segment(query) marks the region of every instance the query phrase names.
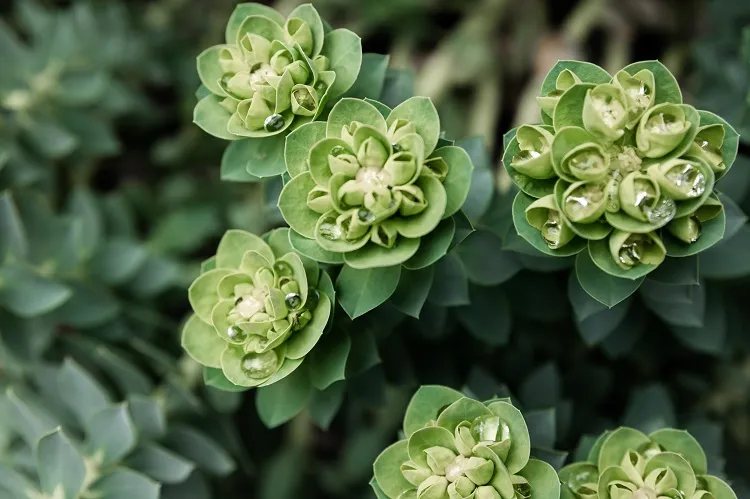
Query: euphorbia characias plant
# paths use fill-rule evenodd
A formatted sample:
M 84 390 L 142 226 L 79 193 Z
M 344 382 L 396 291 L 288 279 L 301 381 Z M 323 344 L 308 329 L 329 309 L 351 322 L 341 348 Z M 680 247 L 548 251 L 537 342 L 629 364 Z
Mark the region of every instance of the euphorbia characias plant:
M 505 398 L 482 402 L 463 396 L 460 392 L 440 386 L 426 386 L 419 389 L 410 402 L 405 416 L 403 430 L 405 438 L 387 448 L 374 462 L 374 477 L 371 484 L 378 497 L 392 499 L 558 499 L 561 487 L 554 469 L 547 463 L 530 457 L 531 444 L 528 429 L 522 413 Z
M 286 163 L 291 179 L 281 192 L 278 205 L 286 221 L 295 233 L 298 249 L 314 247 L 304 254 L 328 263 L 338 255 L 349 266 L 360 269 L 398 265 L 410 259 L 419 249 L 422 238 L 432 232 L 442 220 L 450 217 L 458 211 L 467 197 L 473 166 L 468 154 L 461 148 L 451 145 L 440 145 L 440 121 L 435 107 L 427 97 L 412 97 L 391 110 L 381 103 L 354 99 L 343 99 L 334 106 L 326 122 L 315 122 L 300 127 L 287 137 Z
M 236 7 L 227 24 L 225 43 L 205 50 L 197 59 L 197 66 L 202 84 L 208 92 L 195 106 L 194 121 L 208 133 L 228 140 L 261 139 L 280 134 L 314 120 L 323 110 L 328 100 L 344 93 L 356 80 L 362 60 L 361 41 L 357 35 L 346 29 L 329 30 L 311 4 L 298 5 L 286 18 L 272 8 L 257 3 L 244 3 Z
M 679 85 L 667 68 L 657 61 L 634 62 L 612 76 L 594 64 L 574 61 L 559 61 L 544 80 L 540 98 L 542 123 L 519 126 L 505 149 L 503 161 L 510 176 L 520 189 L 513 206 L 513 219 L 519 234 L 541 252 L 554 256 L 579 255 L 578 259 L 590 259 L 599 270 L 619 278 L 637 280 L 657 268 L 668 257 L 682 257 L 696 254 L 721 241 L 725 227 L 723 204 L 713 186 L 730 168 L 737 154 L 738 135 L 730 125 L 718 116 L 683 103 Z
M 681 499 L 733 499 L 737 497 L 729 485 L 719 478 L 707 473 L 707 458 L 700 444 L 688 432 L 669 428 L 661 429 L 647 435 L 635 429 L 622 427 L 614 431 L 606 432 L 599 438 L 590 452 L 587 461 L 574 463 L 563 468 L 559 474 L 562 485 L 562 499 L 648 499 L 660 498 Z
M 226 233 L 219 244 L 216 256 L 204 265 L 203 271 L 189 288 L 189 298 L 194 313 L 184 325 L 181 344 L 193 358 L 207 368 L 221 369 L 227 380 L 238 387 L 268 386 L 286 377 L 298 368 L 323 334 L 332 310 L 330 278 L 311 260 L 303 259 L 288 246 L 288 237 L 284 231 L 274 231 L 267 235 L 268 242 L 249 232 L 233 230 Z

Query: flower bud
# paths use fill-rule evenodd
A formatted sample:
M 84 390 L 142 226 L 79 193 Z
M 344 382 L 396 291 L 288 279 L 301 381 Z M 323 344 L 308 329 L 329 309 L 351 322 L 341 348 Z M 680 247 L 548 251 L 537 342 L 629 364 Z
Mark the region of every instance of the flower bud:
M 282 74 L 287 67 L 293 62 L 294 62 L 294 58 L 291 52 L 285 48 L 280 48 L 282 49 L 276 51 L 271 57 L 270 62 L 270 67 L 278 74 Z
M 416 133 L 416 128 L 413 122 L 403 119 L 396 119 L 389 127 L 387 133 L 388 138 L 393 142 L 397 142 L 402 139 L 406 135 Z
M 585 143 L 574 148 L 563 157 L 561 167 L 564 172 L 568 172 L 577 179 L 587 181 L 598 180 L 604 177 L 607 173 L 609 169 L 610 160 L 608 155 L 602 146 L 594 143 Z
M 575 234 L 569 226 L 564 222 L 554 199 L 554 195 L 550 195 L 533 202 L 526 210 L 526 217 L 529 224 L 534 227 L 540 230 L 544 240 L 551 249 L 557 249 L 562 247 L 575 237 Z
M 392 155 L 387 161 L 383 169 L 390 174 L 391 180 L 391 185 L 396 186 L 404 185 L 412 180 L 417 172 L 417 164 L 416 159 L 410 152 L 399 152 Z
M 357 158 L 361 167 L 375 167 L 379 168 L 383 167 L 390 154 L 388 147 L 375 137 L 368 137 L 361 144 L 357 152 Z
M 596 222 L 604 213 L 607 207 L 607 182 L 601 181 L 593 181 L 589 182 L 577 182 L 570 185 L 563 194 L 563 212 L 570 221 L 577 223 L 582 223 L 586 224 Z
M 584 128 L 592 134 L 606 141 L 613 142 L 622 137 L 628 121 L 628 112 L 627 99 L 623 90 L 613 84 L 601 84 L 587 91 L 583 106 L 582 117 Z
M 542 111 L 546 114 L 551 117 L 553 116 L 555 107 L 560 98 L 565 91 L 574 85 L 582 81 L 573 73 L 569 70 L 565 69 L 557 76 L 556 83 L 556 88 L 546 96 L 537 97 L 537 101 L 539 104 Z
M 255 93 L 251 99 L 245 100 L 238 105 L 237 112 L 247 128 L 251 130 L 258 130 L 264 128 L 265 119 L 274 114 L 267 101 L 261 97 L 260 93 Z
M 616 230 L 610 235 L 609 242 L 610 253 L 616 264 L 623 269 L 627 270 L 642 263 L 644 264 L 659 265 L 664 259 L 666 255 L 666 250 L 662 242 L 655 233 L 639 234 Z
M 306 85 L 298 85 L 300 84 L 294 86 L 292 93 L 291 106 L 293 114 L 310 117 L 315 115 L 318 110 L 318 96 L 313 87 Z
M 400 469 L 402 474 L 406 480 L 414 486 L 418 486 L 424 481 L 431 476 L 431 472 L 428 470 L 421 469 L 416 466 L 413 462 L 407 461 L 401 465 Z
M 723 211 L 723 206 L 721 202 L 713 197 L 709 197 L 695 212 L 694 214 L 698 220 L 702 223 L 712 219 L 719 215 Z
M 240 40 L 239 49 L 242 54 L 246 67 L 252 67 L 261 63 L 268 63 L 271 57 L 272 49 L 272 43 L 264 37 L 253 33 L 248 33 Z
M 494 463 L 487 459 L 476 457 L 469 457 L 464 463 L 463 470 L 464 468 L 464 473 L 471 481 L 477 485 L 485 485 L 491 480 L 494 472 Z
M 218 60 L 223 74 L 227 75 L 232 75 L 247 70 L 248 67 L 243 57 L 242 52 L 238 47 L 232 46 L 228 46 L 220 49 L 219 52 Z
M 427 455 L 427 463 L 434 474 L 441 475 L 445 475 L 445 468 L 456 460 L 456 454 L 452 451 L 444 447 L 435 446 L 429 448 L 424 451 Z
M 293 80 L 294 84 L 302 84 L 306 82 L 310 76 L 310 72 L 305 64 L 301 61 L 295 61 L 285 67 L 284 71 L 289 72 Z
M 649 175 L 658 182 L 661 192 L 676 200 L 684 200 L 696 198 L 702 196 L 706 190 L 708 181 L 700 166 L 696 162 L 680 158 L 667 161 L 667 162 L 654 164 L 648 170 Z
M 333 209 L 333 205 L 330 194 L 327 190 L 316 185 L 308 194 L 307 199 L 307 206 L 312 210 L 318 213 L 323 214 Z
M 678 485 L 678 480 L 675 473 L 672 469 L 664 467 L 666 468 L 658 468 L 653 470 L 644 478 L 644 485 L 654 491 L 656 495 L 660 495 L 672 489 L 676 489 Z
M 445 477 L 432 475 L 418 486 L 417 493 L 417 499 L 444 499 L 447 494 L 448 481 Z
M 410 185 L 405 185 L 394 188 L 394 192 L 397 192 L 401 194 L 401 200 L 398 211 L 403 216 L 413 216 L 425 210 L 427 206 L 427 201 L 422 190 L 417 186 L 412 184 Z
M 549 132 L 538 126 L 528 125 L 519 126 L 516 136 L 520 150 L 511 160 L 511 166 L 519 172 L 536 179 L 542 179 L 551 178 L 555 176 L 550 153 L 550 147 L 554 136 Z
M 476 485 L 470 480 L 464 476 L 460 476 L 455 482 L 449 484 L 447 491 L 448 491 L 449 499 L 465 499 L 469 498 L 476 488 Z
M 422 171 L 432 175 L 442 182 L 444 181 L 447 176 L 449 168 L 448 165 L 442 157 L 436 157 L 425 160 Z
M 329 58 L 323 55 L 317 55 L 313 60 L 313 64 L 317 72 L 327 71 L 330 67 L 330 63 Z
M 455 428 L 455 437 L 456 447 L 463 456 L 470 457 L 472 454 L 473 447 L 478 443 L 474 438 L 471 431 L 465 423 L 463 423 Z
M 678 105 L 665 103 L 653 107 L 644 114 L 639 123 L 636 135 L 636 143 L 639 150 L 646 158 L 659 158 L 674 150 L 682 141 L 692 124 L 687 120 L 684 109 Z
M 629 128 L 636 124 L 646 110 L 651 107 L 654 101 L 655 89 L 655 78 L 651 71 L 644 69 L 631 76 L 630 74 L 623 70 L 617 73 L 613 80 L 613 84 L 621 88 L 624 92 L 627 99 L 628 108 Z
M 654 497 L 643 496 L 644 494 L 639 494 L 638 491 L 634 485 L 622 483 L 623 484 L 617 483 L 613 484 L 610 484 L 608 488 L 610 499 L 657 499 Z
M 714 124 L 706 126 L 700 128 L 696 137 L 690 147 L 688 155 L 701 159 L 709 165 L 714 172 L 720 172 L 726 169 L 723 158 L 722 148 L 726 132 L 724 126 L 720 124 Z
M 341 146 L 337 146 L 341 149 L 334 147 L 328 157 L 329 168 L 330 168 L 332 174 L 342 173 L 350 177 L 355 177 L 360 167 L 356 157 L 354 155 L 347 153 Z
M 490 486 L 480 486 L 475 491 L 475 499 L 502 499 L 502 497 L 499 493 L 494 487 Z
M 619 192 L 620 208 L 630 216 L 642 222 L 649 222 L 649 214 L 657 205 L 661 194 L 659 185 L 651 176 L 638 172 L 634 172 L 627 175 L 621 182 L 619 188 Z
M 637 452 L 633 450 L 628 450 L 622 460 L 620 466 L 625 472 L 631 480 L 636 482 L 640 481 L 645 469 L 647 460 Z
M 299 18 L 289 18 L 285 25 L 286 38 L 288 45 L 293 46 L 298 43 L 302 50 L 308 57 L 312 57 L 313 47 L 314 45 L 313 34 L 309 23 Z

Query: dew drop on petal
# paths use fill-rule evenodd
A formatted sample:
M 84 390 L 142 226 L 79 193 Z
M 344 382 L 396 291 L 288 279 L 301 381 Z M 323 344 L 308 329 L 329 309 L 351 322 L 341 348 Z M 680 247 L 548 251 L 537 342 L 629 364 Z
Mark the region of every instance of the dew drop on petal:
M 231 325 L 227 330 L 227 335 L 232 341 L 243 342 L 247 337 L 247 335 L 243 329 L 236 325 Z
M 364 208 L 362 208 L 358 210 L 357 215 L 359 220 L 363 223 L 370 223 L 374 221 L 375 220 L 375 216 L 373 212 L 368 209 Z
M 266 352 L 260 353 L 251 352 L 245 355 L 241 360 L 241 370 L 249 377 L 255 379 L 263 379 L 269 377 L 278 370 L 279 364 L 279 358 L 274 350 L 270 350 Z
M 296 309 L 302 305 L 302 301 L 301 296 L 297 293 L 288 293 L 285 297 L 285 301 L 287 306 L 292 309 Z
M 701 196 L 705 192 L 707 181 L 705 176 L 700 169 L 689 163 L 684 163 L 681 168 L 677 167 L 672 168 L 665 174 L 666 178 L 672 182 L 675 186 L 680 187 L 686 186 L 690 188 L 685 193 L 688 197 L 693 198 Z
M 264 129 L 269 132 L 274 132 L 278 131 L 282 129 L 285 123 L 284 117 L 280 114 L 273 114 L 264 119 Z
M 676 211 L 676 202 L 670 198 L 662 197 L 653 208 L 646 210 L 646 213 L 649 223 L 656 225 L 663 225 L 674 218 Z
M 324 238 L 332 241 L 339 240 L 342 236 L 342 231 L 341 227 L 333 223 L 325 222 L 320 225 L 319 230 L 320 235 Z
M 335 146 L 331 149 L 330 154 L 335 157 L 345 153 L 346 149 L 342 146 L 338 145 L 336 146 Z

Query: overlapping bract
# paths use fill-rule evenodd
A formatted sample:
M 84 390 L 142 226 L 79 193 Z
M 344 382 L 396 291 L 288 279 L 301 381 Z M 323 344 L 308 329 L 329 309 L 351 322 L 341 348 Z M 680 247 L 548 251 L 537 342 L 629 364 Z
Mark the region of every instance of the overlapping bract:
M 508 401 L 499 399 L 483 403 L 463 396 L 458 392 L 444 387 L 428 386 L 420 389 L 411 401 L 405 417 L 404 430 L 406 438 L 389 447 L 379 456 L 374 465 L 374 478 L 371 484 L 378 497 L 393 499 L 516 499 L 558 498 L 560 489 L 554 469 L 546 463 L 530 458 L 530 440 L 527 426 L 521 412 Z
M 240 387 L 267 386 L 291 374 L 302 362 L 319 340 L 331 314 L 332 303 L 327 294 L 316 289 L 320 278 L 320 271 L 314 261 L 303 260 L 288 247 L 288 239 L 285 233 L 270 233 L 269 244 L 259 237 L 243 231 L 233 230 L 226 233 L 219 245 L 212 268 L 206 270 L 194 281 L 189 291 L 190 302 L 195 314 L 188 319 L 183 331 L 182 345 L 192 357 L 206 367 L 221 369 L 231 383 Z
M 514 221 L 520 234 L 544 253 L 557 256 L 576 254 L 587 246 L 594 263 L 605 272 L 620 277 L 635 279 L 654 269 L 668 256 L 685 256 L 697 253 L 718 242 L 723 237 L 725 221 L 722 206 L 714 189 L 714 182 L 725 174 L 736 157 L 738 137 L 732 127 L 716 115 L 683 104 L 679 86 L 667 69 L 656 61 L 636 63 L 626 67 L 613 77 L 595 65 L 573 61 L 560 61 L 545 79 L 540 100 L 543 124 L 519 126 L 504 155 L 504 164 L 511 177 L 521 190 L 514 203 Z
M 633 499 L 641 498 L 698 499 L 736 499 L 736 495 L 728 485 L 719 478 L 707 474 L 706 456 L 699 443 L 688 432 L 672 429 L 661 429 L 647 436 L 637 430 L 624 427 L 602 435 L 590 453 L 588 461 L 571 464 L 562 469 L 559 474 L 562 485 L 562 499 Z
M 332 110 L 327 123 L 312 123 L 302 127 L 287 138 L 286 158 L 287 168 L 292 177 L 280 195 L 279 206 L 286 221 L 300 236 L 316 242 L 322 252 L 343 254 L 344 261 L 355 269 L 397 265 L 411 258 L 419 247 L 421 238 L 434 230 L 441 220 L 455 214 L 466 199 L 473 167 L 467 153 L 463 149 L 448 145 L 437 148 L 440 130 L 439 118 L 431 100 L 415 96 L 391 110 L 381 104 L 343 98 Z
M 292 127 L 311 121 L 321 113 L 328 99 L 342 94 L 352 85 L 359 71 L 362 58 L 360 37 L 348 30 L 342 29 L 326 32 L 324 24 L 315 8 L 309 4 L 300 5 L 286 18 L 271 8 L 256 3 L 238 4 L 228 23 L 226 31 L 226 43 L 209 48 L 198 57 L 197 64 L 202 84 L 210 94 L 203 97 L 195 109 L 195 122 L 209 133 L 225 139 L 260 138 L 281 133 Z

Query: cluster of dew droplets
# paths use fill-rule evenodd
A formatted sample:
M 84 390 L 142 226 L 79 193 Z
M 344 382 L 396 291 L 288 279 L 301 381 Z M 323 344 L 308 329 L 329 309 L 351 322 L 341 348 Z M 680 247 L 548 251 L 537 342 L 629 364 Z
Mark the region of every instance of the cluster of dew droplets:
M 643 256 L 643 245 L 647 244 L 644 239 L 644 236 L 640 234 L 631 234 L 621 246 L 618 253 L 618 259 L 623 265 L 632 266 L 637 265 L 641 260 Z
M 650 87 L 643 82 L 639 81 L 640 84 L 636 85 L 632 85 L 628 87 L 627 92 L 629 96 L 637 106 L 642 109 L 648 107 L 651 101 L 651 91 Z
M 690 198 L 700 197 L 705 191 L 707 184 L 706 176 L 697 167 L 690 163 L 686 162 L 680 166 L 676 166 L 670 169 L 666 174 L 666 178 L 672 182 L 676 187 L 681 188 L 686 185 L 689 188 L 685 194 Z

